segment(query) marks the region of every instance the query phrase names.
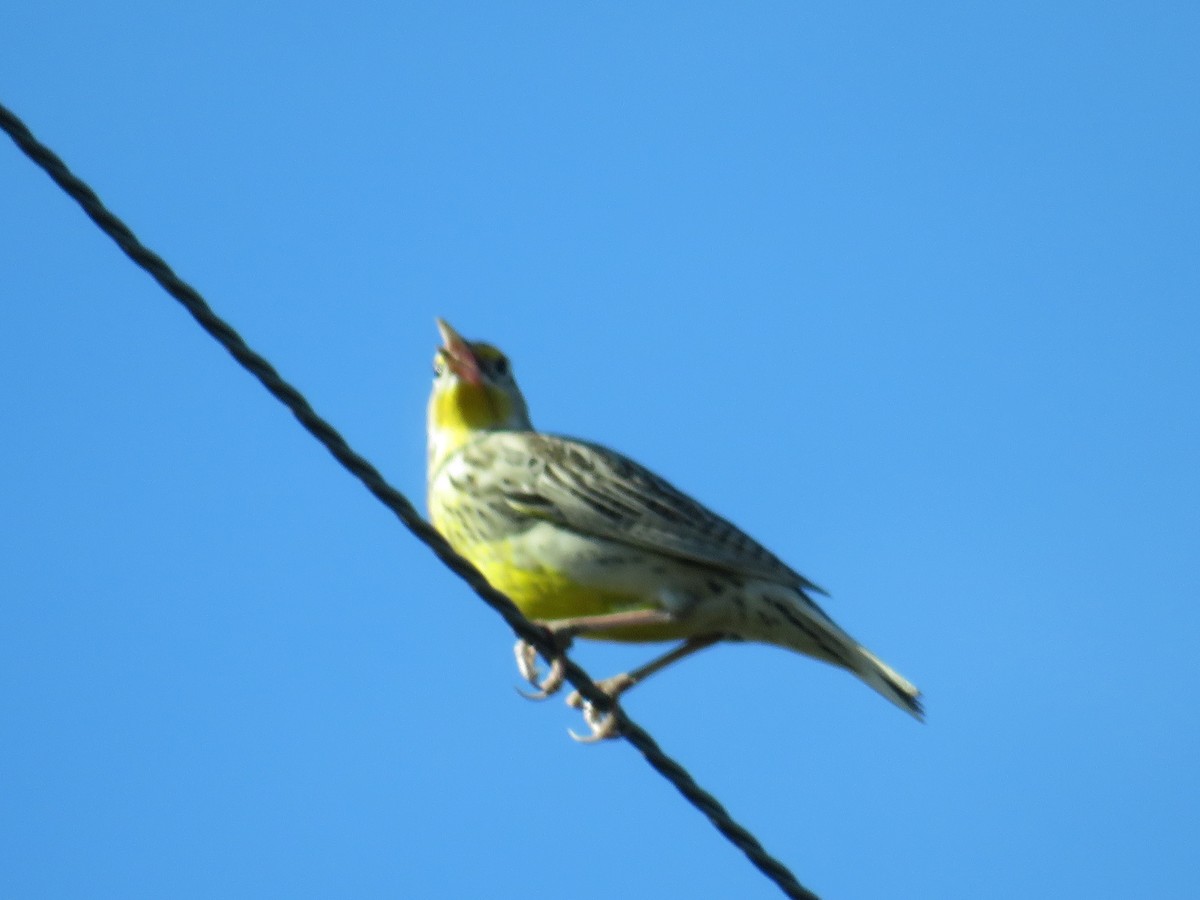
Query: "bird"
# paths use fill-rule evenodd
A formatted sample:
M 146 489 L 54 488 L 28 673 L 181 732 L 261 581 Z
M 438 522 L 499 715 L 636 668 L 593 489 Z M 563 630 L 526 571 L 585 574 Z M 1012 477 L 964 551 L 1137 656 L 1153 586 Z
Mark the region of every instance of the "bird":
M 427 413 L 427 500 L 434 528 L 532 621 L 546 628 L 562 651 L 577 637 L 636 643 L 680 642 L 673 649 L 640 667 L 597 683 L 614 702 L 630 688 L 677 661 L 722 641 L 752 641 L 782 647 L 849 671 L 892 703 L 923 722 L 920 690 L 841 629 L 812 598 L 827 593 L 721 516 L 628 457 L 597 443 L 536 431 L 507 355 L 490 343 L 465 339 L 440 317 L 436 321 L 441 340 L 433 359 L 434 377 Z M 562 687 L 561 655 L 552 659 L 547 676 L 541 677 L 534 648 L 520 639 L 514 649 L 520 674 L 537 690 L 526 695 L 542 700 Z M 582 711 L 592 734 L 576 740 L 593 741 L 620 736 L 615 715 L 595 709 L 575 692 L 566 701 Z

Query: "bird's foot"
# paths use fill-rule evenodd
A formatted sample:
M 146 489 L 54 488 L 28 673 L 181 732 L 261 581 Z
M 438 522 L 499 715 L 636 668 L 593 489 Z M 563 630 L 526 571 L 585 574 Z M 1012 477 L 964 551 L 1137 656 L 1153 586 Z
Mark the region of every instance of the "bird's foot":
M 518 669 L 522 677 L 537 690 L 527 691 L 518 688 L 518 693 L 530 700 L 544 700 L 560 690 L 565 680 L 565 674 L 561 654 L 567 650 L 571 642 L 570 637 L 557 634 L 551 630 L 546 630 L 557 644 L 560 654 L 551 660 L 549 670 L 543 679 L 538 666 L 538 652 L 534 646 L 522 639 L 517 641 L 514 650 Z
M 636 684 L 637 680 L 628 674 L 624 673 L 596 683 L 598 688 L 612 699 L 615 708 L 607 711 L 601 711 L 593 704 L 583 698 L 579 691 L 573 691 L 567 698 L 566 703 L 573 708 L 581 710 L 585 721 L 591 730 L 591 735 L 582 736 L 571 729 L 567 731 L 573 739 L 581 743 L 592 743 L 620 737 L 620 729 L 615 709 L 616 702 L 621 694 Z

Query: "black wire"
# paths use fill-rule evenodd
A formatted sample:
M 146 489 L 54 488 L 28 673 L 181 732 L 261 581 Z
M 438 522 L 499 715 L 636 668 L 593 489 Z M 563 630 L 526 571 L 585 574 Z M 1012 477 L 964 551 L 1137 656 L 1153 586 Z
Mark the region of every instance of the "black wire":
M 101 230 L 111 237 L 131 260 L 149 274 L 195 318 L 196 322 L 262 383 L 333 456 L 400 519 L 405 526 L 503 618 L 518 637 L 532 644 L 545 659 L 561 658 L 566 679 L 597 709 L 615 716 L 621 735 L 734 845 L 787 896 L 799 900 L 817 900 L 780 861 L 769 855 L 751 833 L 736 822 L 712 795 L 700 788 L 688 772 L 660 749 L 656 741 L 595 685 L 586 672 L 563 654 L 548 632 L 525 618 L 511 600 L 490 586 L 478 569 L 460 555 L 421 516 L 402 494 L 393 488 L 368 461 L 351 449 L 340 433 L 314 411 L 304 395 L 281 377 L 268 361 L 250 348 L 231 326 L 215 314 L 196 290 L 178 277 L 163 259 L 140 243 L 129 228 L 104 206 L 92 189 L 73 174 L 55 153 L 38 141 L 18 117 L 0 103 L 0 126 L 26 155 L 76 201 Z

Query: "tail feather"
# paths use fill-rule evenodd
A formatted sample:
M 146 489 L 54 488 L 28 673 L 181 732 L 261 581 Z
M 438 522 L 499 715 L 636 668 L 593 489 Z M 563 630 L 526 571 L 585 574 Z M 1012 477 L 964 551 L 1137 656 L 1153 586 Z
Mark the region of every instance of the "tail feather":
M 741 627 L 736 631 L 740 636 L 777 644 L 846 669 L 853 673 L 888 700 L 920 721 L 924 721 L 924 712 L 918 688 L 861 645 L 845 632 L 803 591 L 793 589 L 784 594 L 773 584 L 759 594 L 750 593 L 749 598 L 762 604 L 757 610 L 759 617 L 747 617 L 744 622 L 752 625 L 757 621 L 762 621 L 763 629 Z
M 919 689 L 865 648 L 858 646 L 858 650 L 864 662 L 864 666 L 855 668 L 856 673 L 869 685 L 886 698 L 902 709 L 908 712 L 920 721 L 924 721 L 924 710 Z

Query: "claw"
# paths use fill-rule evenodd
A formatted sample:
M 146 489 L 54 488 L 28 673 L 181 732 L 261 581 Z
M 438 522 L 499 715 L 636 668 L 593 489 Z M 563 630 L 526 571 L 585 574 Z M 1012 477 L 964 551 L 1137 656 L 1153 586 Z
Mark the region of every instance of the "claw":
M 551 663 L 548 673 L 544 679 L 538 680 L 538 674 L 535 669 L 533 677 L 527 678 L 537 691 L 527 691 L 516 687 L 517 692 L 527 699 L 539 701 L 544 700 L 560 690 L 565 678 L 564 668 L 560 659 L 556 658 Z
M 538 653 L 532 645 L 523 640 L 518 640 L 514 648 L 519 672 L 537 691 L 526 691 L 520 688 L 516 689 L 518 693 L 530 700 L 544 700 L 558 691 L 566 678 L 561 656 L 551 660 L 549 670 L 545 678 L 541 677 L 537 662 Z M 565 650 L 566 646 L 560 641 L 561 650 Z
M 589 744 L 620 737 L 620 730 L 615 712 L 600 712 L 591 704 L 584 701 L 582 708 L 584 719 L 591 730 L 591 735 L 583 736 L 568 728 L 568 735 L 578 743 Z
M 576 742 L 588 744 L 619 737 L 620 733 L 617 717 L 613 712 L 600 712 L 577 691 L 573 691 L 567 698 L 566 703 L 573 708 L 581 710 L 585 721 L 591 730 L 591 734 L 583 737 L 569 728 L 568 733 Z M 616 702 L 620 695 L 638 682 L 629 674 L 624 673 L 596 683 L 598 687 Z
M 514 646 L 514 652 L 518 669 L 522 677 L 532 684 L 538 683 L 539 674 L 537 664 L 536 650 L 532 645 L 520 638 Z
M 589 735 L 585 736 L 579 734 L 572 729 L 568 729 L 569 736 L 575 741 L 582 744 L 593 744 L 606 740 L 620 737 L 620 730 L 615 716 L 611 714 L 598 715 L 592 720 L 585 711 L 585 718 L 593 732 Z

